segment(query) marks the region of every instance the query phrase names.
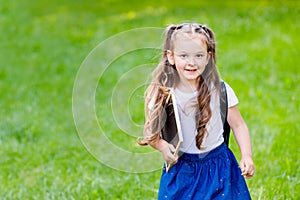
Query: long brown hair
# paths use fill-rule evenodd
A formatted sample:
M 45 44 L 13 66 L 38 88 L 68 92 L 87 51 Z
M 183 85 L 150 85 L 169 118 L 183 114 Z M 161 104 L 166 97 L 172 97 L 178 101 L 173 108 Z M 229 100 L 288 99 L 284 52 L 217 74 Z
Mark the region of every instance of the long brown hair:
M 220 82 L 218 72 L 216 66 L 216 47 L 215 36 L 211 29 L 203 25 L 194 23 L 187 23 L 179 25 L 170 25 L 166 28 L 163 55 L 160 62 L 153 73 L 152 83 L 150 84 L 145 93 L 145 113 L 147 120 L 144 129 L 144 139 L 138 142 L 141 145 L 145 145 L 150 144 L 158 138 L 164 125 L 165 117 L 164 109 L 169 92 L 169 88 L 175 88 L 179 80 L 179 76 L 174 65 L 170 64 L 167 58 L 167 52 L 168 50 L 172 51 L 174 46 L 175 35 L 179 33 L 196 34 L 200 34 L 205 36 L 204 39 L 207 46 L 207 51 L 210 55 L 210 58 L 202 75 L 198 77 L 198 88 L 197 86 L 198 94 L 197 101 L 198 103 L 195 116 L 197 133 L 196 138 L 196 144 L 198 149 L 202 149 L 202 142 L 207 133 L 206 126 L 212 115 L 210 104 L 212 88 L 215 88 L 219 94 L 220 88 Z M 149 110 L 149 103 L 151 104 L 151 108 Z

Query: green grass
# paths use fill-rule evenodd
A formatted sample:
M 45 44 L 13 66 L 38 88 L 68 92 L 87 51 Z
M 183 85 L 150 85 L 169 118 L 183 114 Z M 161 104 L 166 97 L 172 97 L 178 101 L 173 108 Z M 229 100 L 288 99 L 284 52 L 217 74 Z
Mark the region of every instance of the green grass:
M 253 156 L 256 166 L 256 176 L 247 181 L 253 199 L 300 199 L 299 172 L 300 90 L 299 56 L 300 48 L 299 32 L 300 4 L 296 1 L 203 1 L 175 2 L 162 0 L 149 3 L 118 1 L 69 1 L 34 1 L 16 0 L 8 1 L 0 0 L 0 61 L 0 116 L 0 199 L 156 199 L 161 170 L 147 173 L 128 173 L 115 170 L 101 163 L 91 155 L 81 142 L 75 126 L 72 110 L 72 92 L 77 73 L 83 61 L 95 46 L 111 36 L 130 29 L 148 27 L 164 27 L 168 24 L 192 21 L 206 24 L 214 30 L 217 39 L 218 65 L 221 76 L 235 89 L 240 101 L 239 107 L 251 131 L 253 147 Z M 136 146 L 134 137 L 125 135 L 115 124 L 110 107 L 110 99 L 113 89 L 120 77 L 134 66 L 138 66 L 146 62 L 156 62 L 160 57 L 155 50 L 144 49 L 123 55 L 112 62 L 110 67 L 99 81 L 95 94 L 96 104 L 96 114 L 101 121 L 101 125 L 110 140 L 117 145 L 129 151 L 147 152 L 151 149 Z M 143 124 L 143 87 L 135 90 L 128 105 L 134 123 Z M 240 156 L 232 136 L 230 145 L 239 160 Z M 113 48 L 108 48 L 107 53 L 113 53 Z

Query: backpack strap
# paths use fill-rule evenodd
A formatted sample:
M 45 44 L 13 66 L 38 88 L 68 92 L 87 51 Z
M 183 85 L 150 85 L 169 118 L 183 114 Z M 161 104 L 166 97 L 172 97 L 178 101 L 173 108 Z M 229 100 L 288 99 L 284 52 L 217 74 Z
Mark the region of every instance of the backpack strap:
M 226 87 L 224 81 L 221 81 L 220 99 L 220 109 L 221 117 L 223 125 L 223 129 L 224 131 L 223 133 L 224 141 L 227 146 L 229 145 L 230 127 L 227 121 L 228 103 Z

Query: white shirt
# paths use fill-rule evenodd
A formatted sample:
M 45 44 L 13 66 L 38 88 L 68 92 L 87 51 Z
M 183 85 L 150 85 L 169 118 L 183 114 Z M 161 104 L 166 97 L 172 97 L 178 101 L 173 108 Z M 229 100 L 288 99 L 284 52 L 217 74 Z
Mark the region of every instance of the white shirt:
M 218 146 L 224 142 L 223 133 L 223 126 L 220 113 L 220 99 L 214 90 L 212 92 L 210 105 L 212 113 L 211 119 L 209 121 L 207 125 L 207 136 L 205 136 L 202 145 L 204 147 L 201 151 L 197 148 L 195 138 L 197 134 L 196 128 L 195 115 L 195 106 L 193 106 L 197 100 L 197 91 L 192 93 L 185 93 L 176 88 L 174 91 L 177 102 L 179 116 L 181 123 L 183 138 L 183 142 L 180 151 L 188 153 L 206 153 L 210 151 Z M 238 100 L 232 88 L 226 83 L 225 84 L 227 92 L 228 108 L 234 106 L 238 104 Z

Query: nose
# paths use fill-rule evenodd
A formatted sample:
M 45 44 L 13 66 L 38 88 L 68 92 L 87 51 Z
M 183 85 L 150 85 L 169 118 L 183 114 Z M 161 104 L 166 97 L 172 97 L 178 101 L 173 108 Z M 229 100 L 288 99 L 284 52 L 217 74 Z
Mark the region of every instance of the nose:
M 190 57 L 190 59 L 189 57 L 187 61 L 188 65 L 193 66 L 194 65 L 194 61 L 193 57 Z

